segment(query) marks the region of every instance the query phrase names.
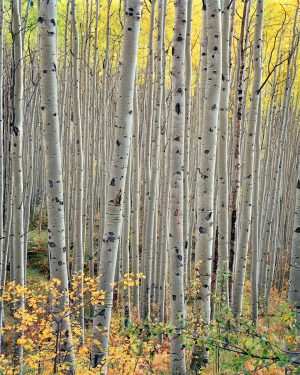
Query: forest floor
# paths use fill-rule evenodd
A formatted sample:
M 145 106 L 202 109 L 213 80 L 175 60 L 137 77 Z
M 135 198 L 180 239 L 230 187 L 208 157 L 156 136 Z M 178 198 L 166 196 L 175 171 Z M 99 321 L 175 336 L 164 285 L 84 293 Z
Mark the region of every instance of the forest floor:
M 141 340 L 135 336 L 122 333 L 122 307 L 116 309 L 113 317 L 111 331 L 110 359 L 113 364 L 113 368 L 109 370 L 109 375 L 118 375 L 135 374 L 139 375 L 152 374 L 169 374 L 169 342 L 167 338 L 161 343 L 158 339 Z M 46 281 L 49 277 L 48 266 L 47 243 L 47 231 L 43 229 L 40 231 L 34 229 L 29 232 L 27 286 L 34 287 L 40 281 Z M 257 371 L 253 371 L 253 358 L 244 359 L 244 370 L 238 371 L 232 368 L 236 361 L 240 361 L 239 355 L 228 351 L 214 351 L 210 356 L 210 365 L 201 373 L 210 375 L 221 374 L 252 374 L 261 375 L 268 374 L 272 375 L 285 373 L 285 369 L 279 367 L 275 364 Z M 275 340 L 282 347 L 286 336 L 285 315 L 287 305 L 283 302 L 284 296 L 279 297 L 277 291 L 273 290 L 271 296 L 269 310 L 267 315 L 259 319 L 258 326 L 256 332 L 264 335 L 269 339 Z M 246 283 L 244 303 L 244 317 L 250 321 L 251 302 L 250 299 L 250 283 Z M 187 359 L 189 363 L 190 351 L 187 349 Z M 242 340 L 247 344 L 247 338 L 238 338 Z

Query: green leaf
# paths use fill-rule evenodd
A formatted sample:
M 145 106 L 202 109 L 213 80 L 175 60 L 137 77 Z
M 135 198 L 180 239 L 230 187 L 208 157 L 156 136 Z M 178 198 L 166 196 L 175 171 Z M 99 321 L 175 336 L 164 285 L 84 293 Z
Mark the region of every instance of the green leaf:
M 278 367 L 285 367 L 287 363 L 284 361 L 279 361 L 277 364 Z

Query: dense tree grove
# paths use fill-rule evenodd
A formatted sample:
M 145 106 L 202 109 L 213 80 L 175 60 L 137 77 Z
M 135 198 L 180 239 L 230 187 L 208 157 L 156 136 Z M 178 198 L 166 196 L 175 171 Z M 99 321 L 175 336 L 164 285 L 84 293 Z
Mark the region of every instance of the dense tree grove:
M 300 141 L 299 0 L 172 0 L 0 0 L 0 374 L 285 374 L 300 372 L 300 180 L 299 151 Z

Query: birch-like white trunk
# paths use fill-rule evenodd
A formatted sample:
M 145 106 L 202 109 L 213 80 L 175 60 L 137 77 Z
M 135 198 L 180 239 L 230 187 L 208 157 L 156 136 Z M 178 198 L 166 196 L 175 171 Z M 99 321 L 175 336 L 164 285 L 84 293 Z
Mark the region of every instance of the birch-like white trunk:
M 148 48 L 148 55 L 146 80 L 147 90 L 145 96 L 145 115 L 144 124 L 146 124 L 146 132 L 144 162 L 144 201 L 143 224 L 143 245 L 142 270 L 146 277 L 147 278 L 142 280 L 141 296 L 141 317 L 144 319 L 150 315 L 151 309 L 151 296 L 152 274 L 154 254 L 153 249 L 153 230 L 155 210 L 155 200 L 153 194 L 154 181 L 157 174 L 157 168 L 156 164 L 158 163 L 157 152 L 157 145 L 154 149 L 154 164 L 153 168 L 154 172 L 152 177 L 152 156 L 151 158 L 153 135 L 154 131 L 153 116 L 154 109 L 153 106 L 154 78 L 153 80 L 154 62 L 153 46 L 156 0 L 151 1 L 151 15 Z M 160 19 L 157 20 L 161 24 Z M 160 34 L 161 30 L 157 32 Z M 160 107 L 158 109 L 160 112 Z
M 262 70 L 261 62 L 262 46 L 262 40 L 264 0 L 257 0 L 256 7 L 256 17 L 254 41 L 253 64 L 254 72 L 250 110 L 248 127 L 245 130 L 245 138 L 246 142 L 245 149 L 245 162 L 243 170 L 242 186 L 243 190 L 243 197 L 241 205 L 241 211 L 240 215 L 241 219 L 238 240 L 236 259 L 236 266 L 235 275 L 233 283 L 233 294 L 232 307 L 234 315 L 240 315 L 242 311 L 242 305 L 243 293 L 246 271 L 246 263 L 249 244 L 252 215 L 253 195 L 253 165 L 255 149 L 255 138 L 258 113 Z
M 256 153 L 254 157 L 253 184 L 253 201 L 256 203 L 253 205 L 252 224 L 252 247 L 251 270 L 251 298 L 252 308 L 251 312 L 252 320 L 253 324 L 256 325 L 258 316 L 258 277 L 259 267 L 260 245 L 259 239 L 260 239 L 259 232 L 259 207 L 256 202 L 259 202 L 259 185 L 261 180 L 260 177 L 260 135 L 261 119 L 262 115 L 261 110 L 261 97 L 258 99 L 260 100 L 258 113 L 257 124 L 257 129 L 255 137 L 255 145 Z
M 228 255 L 228 241 L 229 237 L 228 212 L 229 183 L 228 178 L 228 124 L 228 111 L 230 88 L 229 54 L 230 43 L 229 39 L 230 33 L 230 12 L 231 0 L 226 0 L 222 2 L 222 80 L 220 97 L 218 143 L 217 165 L 218 187 L 218 196 L 217 198 L 218 210 L 218 279 L 221 296 L 223 296 L 228 305 Z
M 139 272 L 140 268 L 139 245 L 139 222 L 140 214 L 139 216 L 140 205 L 140 182 L 139 175 L 140 177 L 139 166 L 139 116 L 138 109 L 139 111 L 137 92 L 137 88 L 135 87 L 134 91 L 134 95 L 133 114 L 134 120 L 132 139 L 132 175 L 131 179 L 132 189 L 132 200 L 131 205 L 132 215 L 131 232 L 132 230 L 131 245 L 132 271 L 136 276 Z M 136 309 L 136 313 L 139 318 L 140 313 L 139 296 L 140 287 L 138 285 L 133 288 L 132 292 L 133 296 L 132 301 L 133 305 Z
M 126 4 L 124 32 L 124 40 L 120 75 L 116 118 L 115 119 L 115 139 L 108 183 L 107 197 L 105 219 L 105 227 L 100 247 L 100 264 L 99 268 L 100 278 L 99 289 L 106 291 L 106 297 L 103 305 L 96 306 L 94 315 L 93 328 L 94 338 L 100 342 L 93 345 L 91 362 L 92 366 L 96 366 L 106 359 L 108 348 L 109 329 L 111 319 L 113 296 L 113 286 L 119 241 L 122 227 L 122 213 L 123 199 L 132 132 L 133 120 L 133 105 L 135 74 L 137 59 L 138 40 L 142 5 L 140 0 L 128 0 Z M 101 372 L 106 373 L 107 369 L 106 364 Z
M 170 351 L 171 360 L 170 371 L 171 375 L 180 374 L 186 374 L 185 354 L 185 350 L 181 336 L 184 327 L 185 311 L 184 288 L 184 249 L 183 226 L 183 200 L 184 178 L 184 150 L 185 116 L 185 48 L 186 34 L 187 4 L 187 0 L 179 0 L 175 2 L 175 16 L 174 33 L 172 47 L 172 117 L 170 163 L 170 176 L 169 241 L 170 273 L 169 277 L 170 285 L 170 303 L 171 323 L 175 330 L 174 334 L 171 338 Z
M 184 203 L 183 230 L 184 242 L 185 273 L 187 276 L 187 272 L 189 260 L 189 253 L 191 250 L 191 244 L 189 244 L 189 213 L 190 201 L 189 178 L 190 174 L 189 157 L 190 159 L 189 150 L 190 127 L 191 123 L 191 97 L 192 89 L 191 91 L 192 71 L 192 53 L 191 48 L 192 18 L 193 0 L 189 0 L 187 10 L 187 27 L 186 34 L 185 57 L 185 83 L 186 87 L 185 92 L 186 92 L 185 99 L 185 115 L 184 150 L 184 197 L 183 195 Z
M 300 322 L 300 178 L 299 157 L 297 163 L 298 173 L 298 177 L 296 187 L 296 204 L 295 209 L 293 230 L 292 243 L 291 257 L 290 266 L 289 285 L 288 290 L 288 301 L 294 305 L 296 312 L 296 318 L 298 326 Z M 300 333 L 300 329 L 298 327 L 298 339 L 297 354 L 289 353 L 293 362 L 299 367 L 300 359 L 300 346 L 299 341 Z
M 78 292 L 79 296 L 78 300 L 79 304 L 83 304 L 83 283 L 84 261 L 83 236 L 83 179 L 84 175 L 83 166 L 82 128 L 81 120 L 79 76 L 79 40 L 76 11 L 76 0 L 72 0 L 71 8 L 72 22 L 72 52 L 73 84 L 72 88 L 73 114 L 73 119 L 75 131 L 75 148 L 76 152 L 75 169 L 75 181 L 74 224 L 74 235 L 73 239 L 74 245 L 74 254 L 73 258 L 75 272 L 82 276 L 79 285 Z M 84 309 L 82 306 L 79 310 L 79 317 L 78 317 L 82 332 L 81 340 L 84 341 Z
M 57 60 L 56 40 L 57 36 L 57 0 L 41 0 L 39 6 L 38 28 L 39 38 L 40 74 L 41 111 L 42 115 L 45 152 L 45 164 L 46 186 L 47 205 L 48 225 L 48 243 L 50 275 L 51 279 L 59 279 L 61 282 L 61 290 L 66 296 L 60 305 L 55 308 L 54 314 L 59 314 L 65 308 L 68 303 L 68 275 L 66 257 L 66 248 L 63 195 L 62 165 L 61 154 L 58 111 Z M 75 373 L 74 354 L 69 318 L 68 315 L 61 323 L 60 327 L 56 326 L 62 333 L 62 350 L 69 354 L 65 356 L 65 361 L 70 362 L 70 373 Z M 54 373 L 57 369 L 56 364 L 61 359 L 56 357 L 54 367 Z
M 206 83 L 203 107 L 203 122 L 200 117 L 201 135 L 201 144 L 199 150 L 199 166 L 197 172 L 197 214 L 196 237 L 195 260 L 195 278 L 199 284 L 198 294 L 194 303 L 194 311 L 197 311 L 198 319 L 202 317 L 207 325 L 210 321 L 211 309 L 211 283 L 214 228 L 213 222 L 214 218 L 215 176 L 218 120 L 222 70 L 221 8 L 218 0 L 203 3 L 203 10 L 206 14 L 206 23 L 207 41 L 207 50 L 202 52 L 207 60 Z M 208 353 L 207 348 L 196 346 L 193 351 L 191 369 L 197 371 L 202 367 L 206 366 L 208 361 Z
M 24 77 L 23 71 L 24 67 L 24 61 L 22 41 L 22 27 L 21 12 L 18 0 L 11 1 L 12 19 L 13 55 L 13 122 L 11 140 L 12 179 L 13 185 L 12 213 L 13 217 L 13 249 L 12 253 L 13 259 L 13 279 L 15 283 L 23 286 L 25 282 L 24 265 L 24 210 L 23 195 L 24 191 L 23 176 L 22 154 L 23 138 L 23 113 L 24 91 L 23 81 Z M 15 365 L 20 367 L 18 371 L 21 375 L 22 371 L 22 364 L 23 350 L 21 346 L 17 344 L 17 340 L 21 336 L 21 332 L 15 334 L 14 339 L 14 357 Z M 24 295 L 19 298 L 14 308 L 19 309 L 24 307 Z
M 207 29 L 208 40 L 207 51 L 207 77 L 204 101 L 203 120 L 201 134 L 200 163 L 199 161 L 197 188 L 198 190 L 198 203 L 197 224 L 196 233 L 198 238 L 196 252 L 199 254 L 195 257 L 202 263 L 196 265 L 199 271 L 198 277 L 201 284 L 199 292 L 200 307 L 206 323 L 210 321 L 210 292 L 213 240 L 214 198 L 217 133 L 218 123 L 219 103 L 221 84 L 222 67 L 221 52 L 222 48 L 221 43 L 221 16 L 220 3 L 218 0 L 206 3 Z

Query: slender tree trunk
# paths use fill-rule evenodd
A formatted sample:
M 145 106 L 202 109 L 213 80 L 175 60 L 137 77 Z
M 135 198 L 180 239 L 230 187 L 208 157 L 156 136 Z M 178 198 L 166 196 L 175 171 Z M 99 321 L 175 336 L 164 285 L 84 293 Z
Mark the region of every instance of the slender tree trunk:
M 79 69 L 78 65 L 79 57 L 79 41 L 76 14 L 76 0 L 72 0 L 71 12 L 72 18 L 72 43 L 72 54 L 73 58 L 72 63 L 73 71 L 72 69 L 73 77 L 73 91 L 72 95 L 73 103 L 73 119 L 75 130 L 76 157 L 75 176 L 75 190 L 74 215 L 75 213 L 74 222 L 74 258 L 73 262 L 75 262 L 74 267 L 75 272 L 82 277 L 78 288 L 79 300 L 79 304 L 83 304 L 83 283 L 84 261 L 83 236 L 83 176 L 84 178 L 83 163 L 82 136 L 81 112 L 80 107 L 79 76 Z M 81 340 L 84 342 L 84 309 L 82 306 L 79 310 L 79 317 L 78 317 L 82 332 Z
M 139 206 L 140 200 L 139 159 L 139 129 L 138 96 L 137 89 L 135 86 L 134 92 L 134 96 L 133 113 L 134 121 L 132 139 L 132 195 L 131 200 L 132 214 L 132 234 L 131 247 L 132 267 L 132 271 L 135 275 L 139 274 L 140 265 L 139 263 L 140 259 L 139 254 Z M 133 305 L 136 309 L 138 319 L 140 315 L 139 302 L 139 284 L 133 288 Z
M 185 270 L 185 274 L 187 274 L 188 265 L 189 259 L 189 253 L 191 248 L 188 240 L 189 238 L 189 208 L 190 202 L 189 179 L 190 170 L 189 163 L 189 157 L 190 159 L 189 150 L 190 124 L 191 124 L 191 96 L 192 66 L 191 36 L 192 22 L 192 18 L 193 0 L 188 1 L 187 14 L 187 29 L 186 34 L 185 57 L 186 62 L 185 63 L 186 68 L 185 71 L 185 86 L 186 84 L 185 93 L 185 115 L 184 150 L 184 193 L 183 197 L 184 201 L 183 227 L 184 247 Z
M 300 361 L 300 346 L 299 342 L 300 332 L 299 326 L 300 318 L 300 178 L 299 157 L 298 153 L 297 169 L 298 167 L 298 176 L 296 188 L 296 204 L 295 209 L 293 230 L 292 245 L 291 255 L 290 270 L 289 280 L 288 295 L 288 301 L 294 305 L 296 313 L 296 319 L 298 326 L 297 339 L 298 337 L 297 353 L 289 353 L 289 355 L 297 367 L 299 367 Z
M 185 312 L 184 289 L 184 249 L 183 226 L 183 213 L 184 167 L 184 139 L 185 117 L 185 46 L 186 36 L 187 2 L 184 0 L 179 0 L 175 2 L 175 20 L 173 41 L 172 48 L 172 123 L 170 161 L 170 199 L 169 218 L 170 222 L 169 235 L 170 259 L 170 301 L 171 323 L 175 329 L 175 333 L 171 338 L 170 350 L 171 356 L 171 363 L 170 372 L 172 375 L 179 374 L 186 374 L 185 351 L 181 336 L 182 330 L 184 326 Z
M 232 140 L 233 152 L 231 178 L 231 183 L 230 220 L 230 237 L 229 260 L 229 299 L 232 300 L 233 269 L 235 260 L 236 242 L 238 234 L 237 231 L 237 212 L 238 196 L 240 184 L 241 150 L 240 143 L 241 145 L 241 124 L 244 108 L 243 109 L 244 99 L 244 80 L 245 58 L 245 35 L 247 23 L 246 22 L 248 6 L 249 0 L 245 0 L 244 2 L 242 19 L 239 40 L 236 72 L 237 78 L 237 84 L 235 96 L 233 132 L 233 142 Z
M 258 283 L 259 261 L 260 250 L 259 233 L 259 208 L 257 203 L 259 200 L 260 169 L 260 144 L 261 112 L 261 97 L 258 99 L 260 100 L 258 112 L 257 123 L 257 129 L 255 137 L 255 148 L 257 152 L 254 156 L 253 184 L 253 201 L 255 202 L 253 206 L 252 225 L 252 247 L 251 270 L 251 294 L 252 310 L 251 314 L 252 318 L 252 323 L 256 326 L 258 315 Z
M 11 153 L 12 163 L 13 197 L 12 203 L 13 205 L 12 211 L 13 217 L 13 273 L 14 281 L 23 287 L 25 283 L 24 264 L 24 209 L 23 194 L 24 190 L 23 179 L 22 153 L 23 135 L 23 104 L 24 98 L 23 75 L 24 63 L 22 41 L 22 29 L 21 12 L 19 6 L 19 2 L 16 0 L 11 1 L 12 11 L 12 26 L 13 48 L 13 116 L 11 145 L 12 149 Z M 17 371 L 21 374 L 23 371 L 22 365 L 23 355 L 23 348 L 16 342 L 22 333 L 20 332 L 15 334 L 14 339 L 14 365 L 18 367 Z M 14 309 L 22 309 L 24 306 L 24 296 L 23 294 L 15 305 Z
M 101 276 L 99 285 L 99 289 L 106 291 L 106 297 L 103 305 L 96 306 L 94 317 L 94 338 L 98 340 L 99 344 L 94 342 L 91 361 L 94 367 L 106 360 L 108 348 L 108 340 L 112 309 L 113 293 L 112 285 L 114 280 L 119 240 L 122 226 L 122 210 L 126 176 L 132 132 L 133 118 L 133 100 L 139 31 L 141 12 L 141 0 L 128 0 L 126 5 L 124 35 L 123 53 L 121 67 L 119 87 L 119 99 L 117 105 L 116 127 L 115 140 L 110 171 L 110 177 L 108 183 L 108 187 L 105 218 L 105 228 L 103 237 L 100 247 L 100 272 Z M 107 368 L 107 364 L 105 364 L 102 373 L 106 374 Z
M 254 41 L 254 47 L 253 60 L 254 74 L 252 88 L 252 93 L 250 110 L 248 127 L 245 131 L 246 146 L 245 151 L 245 164 L 243 170 L 243 199 L 241 205 L 241 216 L 240 231 L 238 237 L 238 243 L 236 259 L 236 265 L 235 276 L 233 284 L 233 294 L 232 307 L 234 315 L 240 315 L 242 311 L 242 301 L 246 270 L 246 265 L 250 234 L 252 215 L 252 211 L 253 201 L 253 163 L 255 151 L 255 136 L 257 129 L 260 88 L 261 84 L 262 68 L 261 62 L 262 46 L 262 34 L 263 22 L 264 0 L 257 0 L 256 9 L 256 19 Z
M 48 246 L 50 262 L 50 279 L 59 279 L 61 282 L 61 290 L 65 297 L 63 299 L 60 305 L 54 307 L 54 315 L 59 314 L 65 309 L 68 304 L 68 275 L 66 259 L 66 245 L 65 232 L 62 171 L 61 150 L 60 145 L 59 134 L 57 72 L 56 73 L 57 61 L 56 41 L 57 29 L 57 7 L 56 0 L 41 0 L 39 6 L 38 28 L 39 36 L 40 71 L 41 77 L 40 85 L 41 91 L 41 106 L 45 151 L 45 163 L 46 185 L 47 204 L 48 224 Z M 70 373 L 75 373 L 74 352 L 69 316 L 67 316 L 56 329 L 61 331 L 62 337 L 62 349 L 66 354 L 65 361 L 70 362 Z M 55 357 L 54 372 L 56 372 L 57 364 L 62 358 Z
M 142 294 L 141 299 L 141 317 L 145 319 L 150 316 L 151 310 L 151 294 L 153 261 L 154 257 L 153 248 L 153 230 L 155 210 L 155 198 L 153 195 L 153 189 L 156 189 L 155 181 L 157 173 L 158 155 L 154 156 L 154 176 L 152 176 L 152 160 L 151 156 L 152 140 L 157 134 L 153 135 L 154 128 L 153 125 L 153 100 L 154 82 L 153 77 L 154 65 L 153 50 L 154 28 L 155 16 L 156 0 L 151 1 L 151 17 L 149 35 L 148 56 L 146 82 L 148 89 L 145 96 L 146 102 L 144 103 L 146 108 L 145 116 L 146 132 L 145 158 L 144 177 L 144 189 L 143 246 L 143 256 L 142 260 L 143 268 L 142 268 L 146 278 L 142 280 L 142 286 L 141 290 Z M 160 30 L 157 31 L 159 36 L 161 33 L 161 21 L 159 17 L 159 22 Z M 156 154 L 159 149 L 156 144 L 154 148 Z M 156 109 L 160 112 L 160 106 Z M 161 70 L 159 78 L 161 80 Z M 160 92 L 158 97 L 161 97 Z M 159 52 L 161 55 L 161 50 Z
M 225 0 L 222 4 L 222 83 L 220 97 L 219 128 L 218 139 L 217 167 L 218 181 L 218 191 L 219 193 L 217 198 L 218 210 L 218 274 L 217 276 L 221 293 L 220 296 L 225 298 L 224 299 L 228 305 L 228 263 L 229 259 L 228 248 L 229 233 L 228 212 L 229 183 L 228 178 L 228 160 L 227 156 L 228 152 L 228 111 L 230 88 L 229 56 L 230 10 L 231 0 Z
M 126 183 L 124 193 L 123 223 L 123 227 L 121 239 L 122 263 L 122 278 L 124 282 L 123 286 L 122 295 L 122 303 L 124 318 L 124 329 L 128 328 L 131 318 L 130 293 L 130 289 L 128 283 L 129 279 L 130 267 L 129 261 L 130 231 L 130 220 L 131 198 L 131 164 L 132 162 L 131 155 L 128 164 L 126 179 Z
M 3 136 L 4 132 L 3 125 L 3 68 L 4 64 L 3 57 L 3 35 L 4 5 L 4 0 L 1 0 L 0 3 L 0 274 L 1 276 L 3 265 L 3 261 L 4 255 L 3 257 L 4 234 L 4 207 L 3 202 L 5 187 L 4 185 L 5 183 L 4 164 L 3 159 L 4 154 L 3 145 Z M 1 342 L 0 345 L 1 348 Z
M 199 291 L 195 303 L 195 310 L 199 315 L 199 307 L 206 324 L 210 323 L 212 256 L 213 258 L 214 220 L 215 171 L 219 104 L 221 86 L 222 66 L 221 23 L 221 10 L 220 1 L 216 0 L 204 3 L 207 20 L 207 35 L 208 39 L 207 48 L 207 77 L 203 110 L 203 120 L 201 132 L 201 136 L 200 159 L 198 171 L 198 204 L 196 234 L 197 238 L 195 253 L 195 277 L 199 284 Z M 207 365 L 208 359 L 208 354 L 207 349 L 196 345 L 194 349 L 191 367 L 192 371 L 197 371 L 202 367 Z

